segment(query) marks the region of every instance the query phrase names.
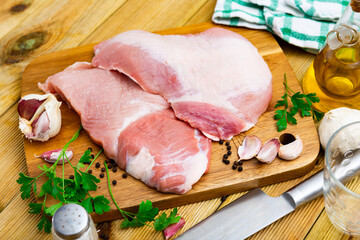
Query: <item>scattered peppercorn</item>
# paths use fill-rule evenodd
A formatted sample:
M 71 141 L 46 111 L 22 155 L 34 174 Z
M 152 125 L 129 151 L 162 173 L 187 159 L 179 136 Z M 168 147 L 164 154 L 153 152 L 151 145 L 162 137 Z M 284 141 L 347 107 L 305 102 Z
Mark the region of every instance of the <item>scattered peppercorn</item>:
M 238 161 L 234 161 L 233 163 L 234 165 L 238 165 L 240 163 Z
M 88 173 L 91 174 L 92 174 L 92 170 L 88 170 Z
M 122 176 L 123 178 L 127 178 L 128 174 L 127 176 L 127 173 L 123 173 Z
M 231 146 L 227 146 L 227 150 L 231 150 Z
M 238 169 L 238 170 L 240 173 L 243 169 L 243 167 L 239 166 Z
M 219 144 L 222 145 L 224 143 L 223 140 L 219 140 Z
M 225 145 L 228 146 L 230 145 L 230 142 L 226 142 Z
M 243 165 L 243 161 L 238 161 L 238 165 Z
M 113 167 L 112 170 L 113 172 L 117 172 L 117 167 Z
M 110 164 L 112 163 L 108 164 L 108 168 L 110 169 L 113 168 L 112 164 Z
M 91 158 L 94 159 L 96 157 L 92 154 L 91 153 Z
M 116 162 L 114 162 L 112 163 L 113 167 L 117 167 L 118 166 Z
M 69 178 L 70 179 L 74 179 L 74 175 L 70 175 Z
M 90 150 L 92 153 L 92 148 L 90 147 L 87 149 Z
M 229 150 L 227 153 L 227 155 L 231 155 L 233 153 Z
M 223 155 L 223 160 L 226 160 L 228 157 L 228 155 L 226 154 Z
M 237 165 L 233 164 L 232 167 L 232 168 L 234 171 L 237 167 Z
M 221 197 L 221 201 L 224 202 L 227 198 L 229 195 L 226 195 Z
M 112 182 L 113 185 L 116 185 L 117 183 L 116 179 L 115 181 L 114 179 Z
M 103 167 L 101 168 L 101 172 L 105 172 L 106 169 Z
M 100 178 L 103 178 L 104 177 L 104 173 L 100 173 Z
M 96 168 L 99 168 L 100 167 L 100 163 L 98 161 L 95 165 Z
M 110 160 L 108 159 L 105 160 L 106 163 L 110 163 Z
M 229 160 L 225 160 L 225 164 L 227 165 L 231 163 L 230 162 Z

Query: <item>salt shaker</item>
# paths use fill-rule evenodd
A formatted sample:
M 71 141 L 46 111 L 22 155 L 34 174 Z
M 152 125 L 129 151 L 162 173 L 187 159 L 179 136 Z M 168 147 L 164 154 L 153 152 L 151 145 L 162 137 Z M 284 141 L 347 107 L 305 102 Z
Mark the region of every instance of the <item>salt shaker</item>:
M 90 216 L 85 209 L 81 206 L 77 204 L 66 204 L 58 209 L 55 213 L 52 219 L 52 231 L 53 239 L 56 240 L 99 240 L 95 225 Z

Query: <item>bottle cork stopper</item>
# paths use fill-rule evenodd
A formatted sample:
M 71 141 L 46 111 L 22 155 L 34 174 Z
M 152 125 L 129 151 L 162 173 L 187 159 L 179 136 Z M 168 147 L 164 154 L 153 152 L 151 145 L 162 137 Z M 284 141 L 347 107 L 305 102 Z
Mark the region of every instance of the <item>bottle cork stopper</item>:
M 350 5 L 353 11 L 356 12 L 360 12 L 360 0 L 351 0 Z

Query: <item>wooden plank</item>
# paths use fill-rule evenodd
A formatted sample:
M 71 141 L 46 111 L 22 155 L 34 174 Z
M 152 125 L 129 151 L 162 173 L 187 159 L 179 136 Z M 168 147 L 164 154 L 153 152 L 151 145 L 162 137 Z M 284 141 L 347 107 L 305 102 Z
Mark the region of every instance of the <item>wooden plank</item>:
M 224 145 L 213 143 L 213 150 L 210 169 L 209 173 L 203 176 L 190 192 L 184 195 L 163 194 L 147 187 L 140 182 L 132 178 L 128 178 L 125 184 L 119 173 L 110 173 L 112 178 L 121 183 L 116 186 L 115 197 L 123 209 L 132 211 L 143 199 L 148 199 L 161 209 L 212 198 L 278 182 L 304 175 L 313 168 L 319 148 L 316 130 L 311 118 L 300 118 L 298 124 L 294 126 L 289 126 L 287 131 L 295 133 L 304 140 L 304 151 L 297 161 L 282 161 L 278 159 L 269 165 L 260 164 L 256 161 L 247 161 L 244 165 L 245 172 L 240 173 L 234 173 L 230 166 L 225 165 L 221 162 L 222 156 L 226 150 Z M 264 142 L 272 137 L 278 137 L 281 135 L 276 130 L 273 118 L 276 101 L 283 95 L 283 73 L 287 72 L 290 87 L 296 91 L 300 89 L 291 68 L 276 42 L 270 33 L 240 28 L 229 28 L 244 35 L 256 46 L 267 62 L 273 74 L 273 98 L 266 113 L 261 116 L 257 125 L 245 134 L 255 134 Z M 76 61 L 90 61 L 92 56 L 92 45 L 54 53 L 40 57 L 30 64 L 26 69 L 23 76 L 22 95 L 39 92 L 36 86 L 37 81 L 43 82 L 49 76 L 61 70 Z M 63 145 L 73 134 L 79 126 L 79 119 L 75 113 L 63 105 L 63 128 L 59 135 L 47 142 L 43 143 L 25 141 L 25 149 L 29 172 L 31 176 L 37 176 L 39 171 L 36 165 L 43 162 L 32 155 L 39 154 L 47 150 L 58 148 Z M 78 159 L 83 151 L 90 146 L 94 149 L 99 149 L 89 139 L 86 133 L 82 133 L 73 148 L 76 153 L 74 159 Z M 210 24 L 202 24 L 159 32 L 163 34 L 172 34 L 195 33 L 214 26 Z M 100 216 L 94 216 L 95 220 L 100 221 L 119 218 L 120 214 L 112 204 L 112 211 Z M 231 141 L 232 148 L 236 150 L 244 137 L 242 133 Z M 109 195 L 105 179 L 100 182 L 101 189 L 96 190 L 101 194 Z M 230 161 L 235 161 L 238 157 L 234 154 L 230 156 Z M 71 168 L 65 169 L 66 175 L 71 175 Z M 99 169 L 93 169 L 95 175 L 99 174 Z M 103 161 L 103 157 L 98 161 Z

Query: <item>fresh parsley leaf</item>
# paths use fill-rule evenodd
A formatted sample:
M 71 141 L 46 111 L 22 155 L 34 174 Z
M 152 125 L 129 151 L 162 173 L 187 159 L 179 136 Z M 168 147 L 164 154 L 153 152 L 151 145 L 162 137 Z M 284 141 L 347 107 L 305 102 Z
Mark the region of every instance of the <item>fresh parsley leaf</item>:
M 314 120 L 318 122 L 323 118 L 324 115 L 325 114 L 314 109 L 312 110 L 313 114 L 313 116 L 312 114 Z
M 19 174 L 19 178 L 17 179 L 17 183 L 23 186 L 20 187 L 21 195 L 22 200 L 30 198 L 30 195 L 32 184 L 36 181 L 35 178 L 30 177 L 25 175 L 26 174 L 20 173 Z
M 45 213 L 48 215 L 53 216 L 55 214 L 56 210 L 57 210 L 64 204 L 61 202 L 58 203 L 53 205 L 45 209 Z
M 97 185 L 95 184 L 100 182 L 100 180 L 93 175 L 88 173 L 82 172 L 81 173 L 81 178 L 82 186 L 85 191 L 93 191 L 97 190 Z
M 50 233 L 51 231 L 52 224 L 51 223 L 48 219 L 44 213 L 43 214 L 43 215 L 40 221 L 37 226 L 37 227 L 40 232 L 43 228 L 46 233 Z
M 62 179 L 57 177 L 55 177 L 55 174 L 51 172 L 46 173 L 46 174 L 49 178 L 49 180 L 44 183 L 41 188 L 41 191 L 39 195 L 42 196 L 47 193 L 48 194 L 52 196 L 56 199 L 60 201 L 64 202 L 64 199 L 63 194 L 64 190 L 58 185 L 61 184 L 62 184 Z
M 153 221 L 156 216 L 158 213 L 158 208 L 154 208 L 152 205 L 152 202 L 148 200 L 145 201 L 147 202 L 142 201 L 139 206 L 139 210 L 137 215 L 136 216 L 138 220 L 144 222 L 149 221 Z
M 288 123 L 293 124 L 297 124 L 297 121 L 294 116 L 300 111 L 301 117 L 305 117 L 313 115 L 313 119 L 318 119 L 318 116 L 321 117 L 321 114 L 313 109 L 312 108 L 312 103 L 320 102 L 318 96 L 317 98 L 315 93 L 311 93 L 306 95 L 299 92 L 295 92 L 288 87 L 287 81 L 286 74 L 284 74 L 284 78 L 285 94 L 280 97 L 284 100 L 279 100 L 275 106 L 275 108 L 280 107 L 284 107 L 284 109 L 280 109 L 275 111 L 274 120 L 278 120 L 276 124 L 278 131 L 282 131 L 286 129 Z M 288 112 L 289 107 L 288 98 L 291 100 L 292 106 Z
M 44 204 L 33 203 L 29 203 L 29 205 L 28 205 L 30 209 L 29 210 L 28 212 L 32 214 L 37 214 L 41 213 L 43 205 Z
M 85 209 L 88 213 L 92 213 L 94 211 L 93 208 L 92 199 L 93 198 L 89 197 L 87 198 L 83 201 L 82 202 L 81 204 Z
M 177 214 L 177 208 L 174 208 L 169 215 L 169 218 L 164 211 L 158 218 L 156 218 L 154 222 L 154 226 L 157 231 L 161 231 L 163 230 L 170 225 L 174 223 L 177 223 L 181 218 L 180 216 L 176 216 Z
M 108 212 L 110 209 L 110 201 L 102 195 L 101 196 L 97 196 L 92 198 L 94 206 L 95 212 L 98 214 L 102 214 L 104 212 Z

